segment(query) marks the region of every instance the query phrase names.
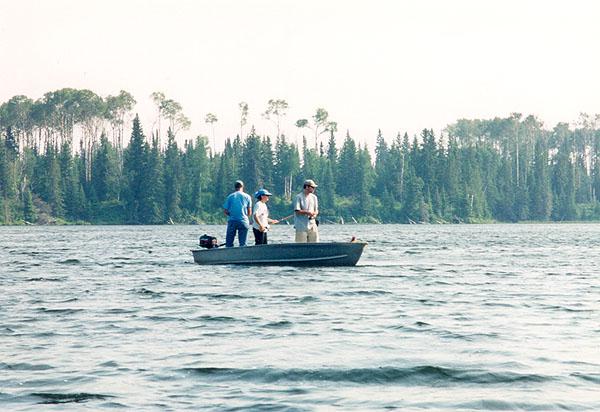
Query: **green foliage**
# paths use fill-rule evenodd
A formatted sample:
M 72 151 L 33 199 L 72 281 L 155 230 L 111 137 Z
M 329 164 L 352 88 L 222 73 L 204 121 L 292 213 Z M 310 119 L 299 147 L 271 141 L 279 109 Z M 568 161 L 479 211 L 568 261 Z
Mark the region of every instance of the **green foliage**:
M 181 196 L 180 197 L 182 181 L 181 153 L 175 141 L 175 137 L 169 128 L 168 133 L 168 140 L 167 147 L 164 154 L 164 165 L 163 172 L 165 188 L 169 188 L 169 190 L 164 190 L 165 199 L 164 212 L 164 221 L 168 222 L 173 221 L 178 221 L 181 214 L 180 206 Z
M 272 174 L 273 178 L 273 184 L 272 189 L 277 193 L 281 193 L 286 200 L 290 202 L 294 180 L 300 173 L 300 157 L 298 149 L 295 145 L 287 142 L 284 135 L 277 139 L 275 149 L 273 170 Z
M 423 190 L 424 184 L 422 179 L 417 176 L 412 166 L 408 171 L 406 183 L 406 192 L 402 203 L 401 214 L 402 223 L 421 222 L 428 222 L 429 217 L 423 195 Z
M 198 136 L 195 141 L 186 142 L 185 148 L 185 152 L 182 156 L 181 163 L 182 171 L 181 180 L 182 178 L 181 207 L 191 215 L 196 215 L 200 214 L 205 203 L 209 205 L 212 203 L 206 201 L 207 190 L 210 179 L 210 167 L 208 155 L 208 139 L 203 136 Z
M 319 192 L 319 208 L 323 214 L 336 214 L 335 206 L 336 208 L 335 195 L 335 184 L 333 176 L 332 166 L 332 162 L 328 159 L 324 162 L 324 169 L 321 174 L 322 178 L 320 184 L 322 188 Z
M 105 134 L 101 135 L 99 149 L 95 152 L 92 164 L 92 183 L 95 193 L 96 199 L 101 202 L 118 199 L 120 188 L 120 179 L 117 161 L 117 153 L 115 149 L 109 142 Z
M 339 154 L 339 167 L 336 191 L 340 196 L 350 196 L 356 191 L 352 184 L 358 180 L 357 166 L 358 164 L 357 151 L 355 141 L 347 134 Z
M 600 219 L 600 132 L 590 117 L 583 116 L 577 129 L 561 123 L 552 130 L 545 130 L 536 118 L 515 113 L 506 118 L 459 120 L 436 137 L 431 129 L 425 129 L 417 136 L 399 134 L 389 143 L 379 130 L 373 153 L 347 134 L 339 147 L 336 139 L 337 123 L 330 121 L 327 110 L 320 108 L 308 120 L 302 119 L 295 124 L 299 129 L 310 128 L 314 134 L 315 147 L 304 138 L 300 148 L 280 133 L 280 122 L 286 114 L 287 101 L 271 100 L 265 114 L 277 127 L 277 136 L 260 136 L 254 129 L 246 136 L 241 135 L 249 113 L 247 103 L 240 103 L 240 135 L 226 141 L 222 153 L 211 153 L 207 137 L 201 136 L 180 146 L 176 143 L 176 130 L 188 125 L 180 105 L 159 92 L 152 94 L 158 109 L 158 120 L 169 121 L 166 146 L 161 145 L 160 127 L 146 140 L 137 115 L 133 121 L 129 142 L 123 140 L 128 114 L 136 101 L 127 91 L 104 99 L 91 91 L 66 88 L 47 93 L 36 102 L 24 96 L 15 96 L 0 106 L 0 223 L 36 222 L 41 223 L 78 222 L 152 224 L 185 222 L 192 223 L 223 223 L 221 204 L 237 179 L 243 180 L 249 194 L 263 186 L 275 194 L 269 204 L 273 217 L 289 216 L 291 198 L 301 190 L 303 179 L 317 180 L 322 219 L 333 222 L 468 222 L 544 220 L 560 221 Z M 328 141 L 320 141 L 318 137 L 327 132 Z M 74 135 L 79 143 L 74 150 Z M 101 133 L 107 126 L 110 134 Z
M 147 194 L 147 171 L 148 153 L 149 149 L 140 125 L 139 117 L 136 115 L 133 124 L 133 128 L 129 145 L 124 154 L 124 158 L 123 171 L 125 183 L 122 197 L 124 201 L 126 213 L 125 221 L 129 223 L 144 223 L 142 212 L 144 205 L 148 203 Z
M 319 156 L 316 150 L 312 148 L 308 148 L 306 140 L 304 138 L 303 143 L 303 162 L 301 170 L 303 176 L 307 178 L 311 178 L 314 180 L 319 180 L 319 174 L 321 170 Z
M 240 161 L 241 165 L 240 169 L 240 173 L 244 180 L 247 190 L 255 190 L 264 185 L 264 168 L 265 166 L 261 158 L 262 156 L 262 143 L 260 138 L 253 129 L 247 138 L 243 147 L 243 153 Z M 232 185 L 233 181 L 230 181 L 230 185 Z
M 374 172 L 371 161 L 370 155 L 366 147 L 365 148 L 359 149 L 357 154 L 356 181 L 355 191 L 356 203 L 356 211 L 359 216 L 366 216 L 372 214 L 372 206 L 371 189 L 374 179 Z
M 552 194 L 550 186 L 548 156 L 548 152 L 542 139 L 536 141 L 534 163 L 530 180 L 530 194 L 531 198 L 530 203 L 530 207 L 531 217 L 536 220 L 548 220 L 552 210 Z
M 14 197 L 16 191 L 15 168 L 15 157 L 10 155 L 9 141 L 7 138 L 4 142 L 0 141 L 0 197 L 9 198 Z M 10 127 L 7 130 L 7 136 L 11 136 Z
M 33 203 L 33 200 L 31 192 L 29 188 L 25 188 L 23 192 L 22 198 L 23 202 L 23 217 L 24 221 L 32 223 L 37 221 L 37 212 L 35 207 Z
M 85 220 L 88 216 L 87 204 L 85 192 L 79 177 L 83 177 L 79 170 L 80 164 L 84 164 L 81 158 L 72 159 L 70 143 L 65 142 L 61 150 L 60 159 L 62 176 L 61 185 L 65 209 L 65 217 L 74 220 Z M 111 181 L 104 183 L 103 187 L 107 188 L 106 191 L 116 191 L 119 189 L 118 185 L 112 186 L 116 182 Z M 99 183 L 101 174 L 96 173 Z M 95 178 L 92 183 L 97 183 Z M 86 183 L 84 178 L 82 182 Z
M 145 166 L 143 170 L 144 181 L 139 189 L 141 194 L 140 215 L 140 223 L 145 224 L 157 224 L 166 222 L 164 217 L 165 203 L 165 192 L 163 168 L 163 157 L 161 156 L 158 137 L 155 137 L 152 142 L 152 148 L 146 150 Z

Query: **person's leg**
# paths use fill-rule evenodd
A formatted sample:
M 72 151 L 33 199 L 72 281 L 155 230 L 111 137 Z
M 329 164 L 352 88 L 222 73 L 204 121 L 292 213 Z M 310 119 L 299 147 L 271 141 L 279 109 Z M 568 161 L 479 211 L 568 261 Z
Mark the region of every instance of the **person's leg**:
M 255 245 L 259 245 L 263 243 L 263 232 L 261 232 L 255 228 L 253 228 L 253 232 L 255 240 Z
M 241 222 L 240 221 L 238 228 L 238 235 L 239 243 L 241 247 L 246 246 L 247 236 L 249 227 L 243 223 Z
M 234 222 L 229 221 L 227 225 L 226 234 L 226 247 L 233 247 L 233 244 L 235 236 L 236 229 L 235 222 Z
M 295 236 L 295 242 L 298 243 L 306 243 L 308 240 L 307 235 L 308 237 L 308 232 L 304 231 L 296 231 Z
M 311 243 L 315 243 L 319 242 L 319 234 L 318 229 L 314 229 L 310 230 L 309 228 L 309 231 L 307 233 L 307 242 Z

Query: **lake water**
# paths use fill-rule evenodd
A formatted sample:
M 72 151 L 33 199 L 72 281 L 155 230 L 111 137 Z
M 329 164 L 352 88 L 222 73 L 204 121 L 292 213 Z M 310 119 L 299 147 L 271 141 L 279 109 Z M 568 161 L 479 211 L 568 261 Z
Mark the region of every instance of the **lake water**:
M 487 410 L 600 410 L 600 224 L 543 224 L 535 225 L 369 225 L 321 226 L 322 241 L 347 241 L 354 235 L 370 243 L 356 268 L 235 267 L 231 266 L 203 267 L 194 264 L 189 251 L 204 232 L 224 238 L 224 226 L 182 226 L 0 227 L 0 410 L 32 411 L 49 410 L 156 410 L 379 411 L 388 409 L 456 411 Z M 291 241 L 294 230 L 289 226 L 275 226 L 269 242 Z

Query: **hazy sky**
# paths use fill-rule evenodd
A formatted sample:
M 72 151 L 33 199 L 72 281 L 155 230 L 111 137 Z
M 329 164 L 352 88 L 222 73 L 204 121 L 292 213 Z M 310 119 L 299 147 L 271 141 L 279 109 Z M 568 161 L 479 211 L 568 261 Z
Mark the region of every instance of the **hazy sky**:
M 339 125 L 341 140 L 347 128 L 356 140 L 372 143 L 380 127 L 388 140 L 400 132 L 418 133 L 424 127 L 438 131 L 458 118 L 488 118 L 516 112 L 536 115 L 550 128 L 560 121 L 574 122 L 580 112 L 600 113 L 600 1 L 438 1 L 214 0 L 210 1 L 122 0 L 0 0 L 0 103 L 19 93 L 37 99 L 48 91 L 65 87 L 88 88 L 103 96 L 126 90 L 134 95 L 146 133 L 156 117 L 149 95 L 156 90 L 181 103 L 193 126 L 180 137 L 211 133 L 203 118 L 208 111 L 216 114 L 219 120 L 216 126 L 217 139 L 235 135 L 239 129 L 239 101 L 249 102 L 251 123 L 262 133 L 276 134 L 272 125 L 259 117 L 270 98 L 286 99 L 290 107 L 284 131 L 295 138 L 294 120 L 311 117 L 317 107 L 324 107 Z

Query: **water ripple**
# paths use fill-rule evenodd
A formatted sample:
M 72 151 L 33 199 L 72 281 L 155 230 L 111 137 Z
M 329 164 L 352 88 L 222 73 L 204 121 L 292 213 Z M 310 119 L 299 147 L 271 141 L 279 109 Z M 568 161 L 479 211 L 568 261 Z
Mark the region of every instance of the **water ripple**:
M 340 369 L 319 369 L 313 370 L 291 369 L 284 370 L 269 368 L 245 369 L 209 367 L 181 369 L 185 373 L 192 373 L 196 375 L 222 381 L 240 380 L 258 383 L 291 382 L 350 382 L 359 384 L 378 385 L 392 384 L 419 385 L 479 384 L 486 385 L 522 383 L 540 383 L 554 381 L 555 377 L 532 374 L 520 374 L 512 372 L 503 372 L 479 370 L 455 369 L 429 365 L 406 368 L 384 367 L 374 368 Z
M 356 268 L 197 266 L 190 253 L 201 233 L 224 234 L 225 226 L 170 226 L 0 227 L 0 410 L 30 411 L 47 410 L 332 410 L 347 411 L 416 410 L 599 410 L 600 366 L 598 356 L 600 269 L 600 224 L 509 225 L 322 225 L 323 240 L 347 240 L 358 234 L 370 243 Z M 289 227 L 275 226 L 269 236 L 272 243 L 288 242 L 293 234 Z
M 108 395 L 88 393 L 32 393 L 31 396 L 41 398 L 41 401 L 36 403 L 43 404 L 55 404 L 74 403 L 78 403 L 85 402 L 89 400 L 105 400 L 113 396 Z

